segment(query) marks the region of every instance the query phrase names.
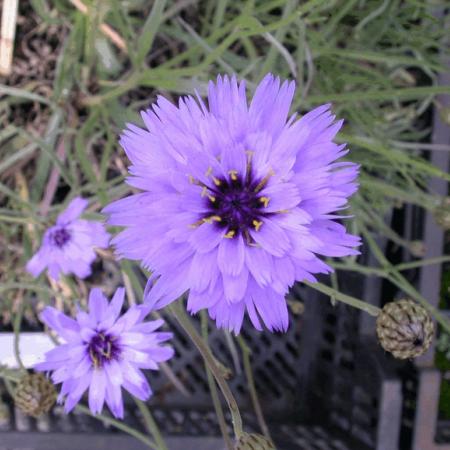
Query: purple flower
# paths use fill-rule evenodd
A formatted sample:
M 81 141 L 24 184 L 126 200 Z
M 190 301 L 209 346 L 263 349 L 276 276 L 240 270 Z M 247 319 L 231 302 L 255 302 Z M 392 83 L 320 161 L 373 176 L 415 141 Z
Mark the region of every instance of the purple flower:
M 344 145 L 334 144 L 333 140 L 343 121 L 335 122 L 329 105 L 320 106 L 299 119 L 288 115 L 294 93 L 294 83 L 267 75 L 258 86 L 251 102 L 247 103 L 245 85 L 227 77 L 218 77 L 216 84 L 209 82 L 208 108 L 200 98 L 186 97 L 179 100 L 178 108 L 160 96 L 152 109 L 141 113 L 147 130 L 130 125 L 121 138 L 121 143 L 132 163 L 128 184 L 145 191 L 113 203 L 104 210 L 110 216 L 109 223 L 126 227 L 113 241 L 119 256 L 141 261 L 144 267 L 154 272 L 146 290 L 146 300 L 159 309 L 189 290 L 188 309 L 193 314 L 206 307 L 219 326 L 239 332 L 246 311 L 255 328 L 262 329 L 261 320 L 269 330 L 287 330 L 288 314 L 285 295 L 296 279 L 315 281 L 313 274 L 331 272 L 331 268 L 316 255 L 341 256 L 358 254 L 359 238 L 346 233 L 345 228 L 335 220 L 342 218 L 334 212 L 347 208 L 347 200 L 357 189 L 358 166 L 350 162 L 335 162 L 348 153 Z
M 27 264 L 26 269 L 36 278 L 48 266 L 49 275 L 57 281 L 61 273 L 66 274 L 73 273 L 80 278 L 85 278 L 91 274 L 91 263 L 97 258 L 93 247 L 108 248 L 110 236 L 105 230 L 103 225 L 99 222 L 78 219 L 88 204 L 87 200 L 77 197 L 71 201 L 65 211 L 59 215 L 55 225 L 46 230 L 41 247 Z
M 66 342 L 45 354 L 45 361 L 36 365 L 35 369 L 39 371 L 52 371 L 51 379 L 56 384 L 62 383 L 59 402 L 65 401 L 65 411 L 69 413 L 80 400 L 85 391 L 89 388 L 89 407 L 93 414 L 101 413 L 105 400 L 114 417 L 123 418 L 122 387 L 134 396 L 144 401 L 150 397 L 152 392 L 148 383 L 140 369 L 158 370 L 158 363 L 170 359 L 174 353 L 172 348 L 159 345 L 172 337 L 171 333 L 154 331 L 163 324 L 163 320 L 143 322 L 150 308 L 142 305 L 130 307 L 126 313 L 119 317 L 124 300 L 124 288 L 118 288 L 110 303 L 97 287 L 90 291 L 89 302 L 89 313 L 79 311 L 75 320 L 51 307 L 45 308 L 41 315 L 41 320 L 52 329 Z

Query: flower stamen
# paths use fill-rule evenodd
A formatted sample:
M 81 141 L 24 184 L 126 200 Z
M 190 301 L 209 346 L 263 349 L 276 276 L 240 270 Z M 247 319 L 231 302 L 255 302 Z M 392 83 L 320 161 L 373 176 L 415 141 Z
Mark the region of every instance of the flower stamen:
M 215 215 L 202 219 L 204 223 L 208 223 L 211 224 L 214 222 L 212 221 L 220 222 L 222 220 L 220 216 L 216 215 Z
M 260 181 L 256 187 L 255 186 L 254 192 L 258 192 L 265 187 L 270 178 L 274 175 L 275 175 L 274 171 L 271 169 L 270 169 L 267 175 Z
M 238 179 L 237 177 L 238 171 L 234 170 L 229 170 L 228 173 L 229 174 L 232 181 L 236 181 Z
M 259 230 L 263 223 L 262 221 L 259 221 L 255 219 L 255 220 L 252 221 L 253 226 L 254 224 L 255 231 L 259 231 Z
M 235 230 L 231 230 L 227 232 L 224 236 L 224 238 L 231 239 L 235 236 L 236 233 Z
M 264 197 L 260 197 L 259 200 L 262 204 L 263 202 L 264 207 L 267 208 L 270 201 L 270 198 L 266 196 L 262 196 Z

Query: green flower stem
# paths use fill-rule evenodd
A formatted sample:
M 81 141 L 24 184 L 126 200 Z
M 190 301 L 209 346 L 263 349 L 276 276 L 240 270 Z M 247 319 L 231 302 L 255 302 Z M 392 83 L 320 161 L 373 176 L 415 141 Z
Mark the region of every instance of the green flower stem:
M 308 281 L 303 281 L 304 284 L 318 291 L 327 295 L 336 300 L 361 310 L 371 315 L 376 317 L 380 313 L 381 309 L 373 305 L 367 303 L 356 298 L 342 293 L 322 283 L 316 282 L 317 283 L 312 283 Z
M 75 409 L 78 411 L 88 415 L 98 420 L 109 424 L 115 427 L 120 430 L 125 432 L 130 435 L 142 442 L 150 448 L 156 450 L 161 450 L 154 442 L 149 439 L 142 433 L 126 425 L 125 423 L 107 416 L 100 414 L 95 415 L 86 407 L 82 405 L 77 405 Z
M 238 439 L 242 436 L 243 432 L 241 415 L 236 401 L 217 364 L 209 348 L 195 329 L 185 312 L 180 301 L 172 303 L 169 307 L 169 309 L 175 317 L 181 326 L 188 335 L 201 354 L 214 376 L 226 400 L 231 413 L 234 432 Z
M 237 339 L 243 354 L 243 363 L 252 402 L 259 425 L 264 436 L 273 444 L 268 427 L 265 420 L 258 396 L 254 380 L 250 357 L 251 351 L 247 344 L 242 336 L 238 336 Z
M 212 400 L 222 435 L 228 450 L 233 450 L 233 445 L 229 436 L 222 406 L 219 397 L 215 380 L 211 371 L 205 361 L 205 368 L 210 392 Z M 204 310 L 201 313 L 201 324 L 202 336 L 205 342 L 208 342 L 208 319 Z
M 137 405 L 144 419 L 147 428 L 150 433 L 155 441 L 158 450 L 169 450 L 165 442 L 157 424 L 154 419 L 147 405 L 143 402 L 137 398 L 133 397 L 135 402 Z
M 394 284 L 405 293 L 409 295 L 424 307 L 436 320 L 447 333 L 450 333 L 450 322 L 437 308 L 429 303 L 427 299 L 422 296 L 414 287 L 399 271 L 395 266 L 393 266 L 385 256 L 373 237 L 364 224 L 360 222 L 359 225 L 365 239 L 379 263 L 384 269 L 386 273 L 385 278 Z
M 22 320 L 23 310 L 23 302 L 20 300 L 18 310 L 15 316 L 13 324 L 14 334 L 14 352 L 16 360 L 19 365 L 21 371 L 26 371 L 26 369 L 21 358 L 19 345 L 20 339 L 20 329 Z
M 406 278 L 404 278 L 401 274 L 394 270 L 393 269 L 392 275 L 386 278 L 398 287 L 407 294 L 409 295 L 424 307 L 436 320 L 446 332 L 450 334 L 450 323 L 448 319 L 438 309 L 428 302 L 428 300 L 420 294 L 420 292 L 411 285 Z
M 6 389 L 11 397 L 14 398 L 15 394 L 15 389 L 12 384 L 13 383 L 18 383 L 21 377 L 21 375 L 18 371 L 10 369 L 6 368 L 8 367 L 1 366 L 0 369 L 0 378 L 2 378 L 5 385 Z
M 399 271 L 403 271 L 421 267 L 429 265 L 440 264 L 447 263 L 445 262 L 450 262 L 450 256 L 442 256 L 420 260 L 404 263 L 398 264 L 392 267 Z
M 0 369 L 0 378 L 16 383 L 18 383 L 21 377 L 21 375 L 16 371 L 2 367 Z

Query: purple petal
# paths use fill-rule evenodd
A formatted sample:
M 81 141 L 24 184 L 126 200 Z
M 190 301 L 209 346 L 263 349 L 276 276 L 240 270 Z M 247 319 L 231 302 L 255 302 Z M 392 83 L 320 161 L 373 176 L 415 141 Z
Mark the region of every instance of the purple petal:
M 86 208 L 88 204 L 88 201 L 80 197 L 76 197 L 70 202 L 65 211 L 61 213 L 58 217 L 57 222 L 60 226 L 71 222 L 79 218 L 79 217 Z
M 122 366 L 124 377 L 123 387 L 134 396 L 143 401 L 147 400 L 152 394 L 150 387 L 147 381 L 140 371 L 131 364 L 127 362 L 123 361 L 121 364 Z
M 108 307 L 108 302 L 106 298 L 102 292 L 100 288 L 94 288 L 90 290 L 89 301 L 89 314 L 97 324 L 99 322 L 103 319 Z
M 41 248 L 29 261 L 26 266 L 27 271 L 33 275 L 34 277 L 38 277 L 43 270 L 44 270 L 47 265 L 47 261 L 48 255 L 45 248 Z
M 256 243 L 260 245 L 262 249 L 275 256 L 281 257 L 291 249 L 291 245 L 288 237 L 281 227 L 274 222 L 266 218 L 265 218 L 262 225 L 258 231 L 252 230 L 250 234 Z
M 220 243 L 218 253 L 218 258 L 217 260 L 218 266 L 222 273 L 233 276 L 237 276 L 241 271 L 243 269 L 246 250 L 242 236 L 238 236 L 237 238 L 231 239 L 224 238 Z
M 72 379 L 72 381 L 66 385 L 68 390 L 68 395 L 65 402 L 65 407 L 64 409 L 66 413 L 70 412 L 80 400 L 83 395 L 88 388 L 91 383 L 92 377 L 92 371 L 87 375 L 78 379 Z
M 123 419 L 124 415 L 124 408 L 122 394 L 121 387 L 117 385 L 109 385 L 107 389 L 106 388 L 106 393 L 105 398 L 109 408 L 115 418 Z
M 107 382 L 106 376 L 104 370 L 100 369 L 94 369 L 89 389 L 89 408 L 93 414 L 100 414 L 102 410 L 105 399 L 106 388 Z
M 56 309 L 52 307 L 47 307 L 41 312 L 40 317 L 41 321 L 45 323 L 49 327 L 58 333 L 61 337 L 67 341 L 81 341 L 79 334 L 80 328 L 79 324 L 74 320 L 70 318 Z

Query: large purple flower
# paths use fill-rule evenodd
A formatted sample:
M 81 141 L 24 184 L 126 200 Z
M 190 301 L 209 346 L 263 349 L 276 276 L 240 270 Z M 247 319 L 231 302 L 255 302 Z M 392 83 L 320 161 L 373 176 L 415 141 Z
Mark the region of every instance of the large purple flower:
M 171 333 L 154 331 L 164 324 L 162 320 L 143 322 L 150 308 L 142 305 L 130 307 L 126 313 L 119 317 L 124 300 L 124 288 L 118 288 L 109 304 L 100 290 L 96 288 L 91 290 L 89 300 L 89 313 L 79 311 L 75 320 L 65 315 L 54 308 L 48 307 L 41 313 L 41 320 L 52 329 L 66 342 L 45 354 L 45 361 L 36 365 L 35 369 L 39 371 L 52 371 L 51 379 L 56 384 L 63 383 L 58 401 L 65 402 L 65 411 L 69 413 L 80 400 L 85 391 L 89 388 L 89 406 L 93 414 L 101 413 L 105 400 L 114 417 L 123 418 L 122 387 L 140 400 L 147 400 L 152 393 L 149 385 L 140 368 L 158 370 L 158 363 L 168 360 L 173 356 L 173 348 L 160 345 L 172 337 Z
M 26 268 L 36 278 L 47 266 L 50 275 L 54 280 L 58 280 L 61 273 L 66 274 L 73 273 L 80 278 L 85 278 L 91 274 L 91 264 L 96 258 L 94 248 L 108 248 L 110 236 L 106 231 L 102 223 L 78 219 L 88 204 L 87 200 L 77 197 L 71 201 L 65 211 L 59 215 L 55 225 L 46 230 L 41 247 L 27 264 Z
M 269 330 L 287 330 L 288 316 L 285 294 L 296 279 L 315 281 L 313 274 L 330 272 L 331 268 L 316 255 L 335 256 L 354 255 L 360 238 L 348 234 L 334 213 L 346 207 L 348 197 L 356 191 L 357 164 L 336 161 L 347 153 L 344 145 L 337 145 L 333 140 L 343 121 L 335 122 L 329 105 L 320 106 L 298 120 L 295 115 L 287 120 L 295 85 L 267 75 L 258 86 L 251 102 L 247 103 L 245 85 L 227 77 L 219 77 L 216 84 L 209 83 L 208 108 L 200 98 L 185 97 L 179 100 L 178 108 L 160 96 L 154 108 L 141 113 L 147 130 L 129 124 L 120 141 L 131 162 L 129 184 L 144 191 L 113 203 L 104 210 L 110 215 L 109 224 L 127 227 L 113 241 L 120 256 L 141 261 L 144 267 L 155 272 L 147 287 L 147 302 L 162 308 L 189 289 L 188 308 L 193 314 L 206 307 L 219 326 L 239 332 L 246 310 L 255 328 L 261 329 L 260 318 Z

